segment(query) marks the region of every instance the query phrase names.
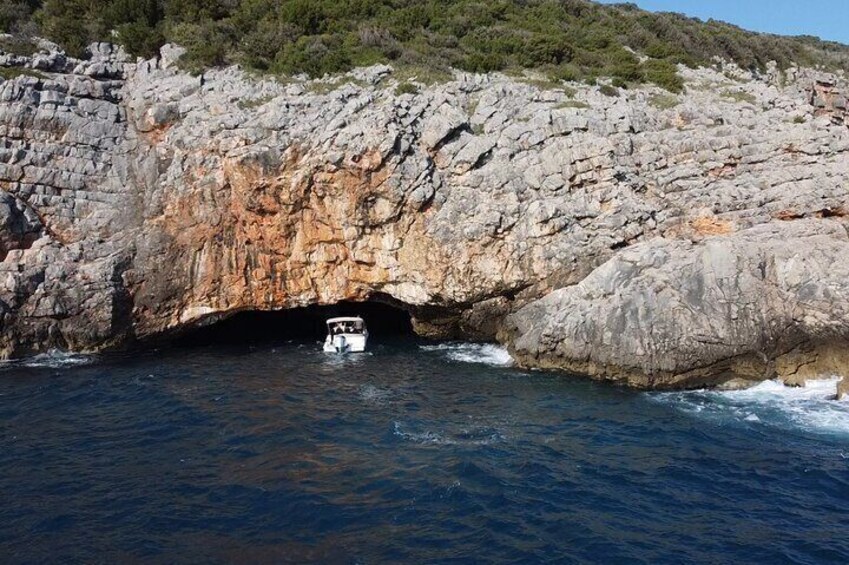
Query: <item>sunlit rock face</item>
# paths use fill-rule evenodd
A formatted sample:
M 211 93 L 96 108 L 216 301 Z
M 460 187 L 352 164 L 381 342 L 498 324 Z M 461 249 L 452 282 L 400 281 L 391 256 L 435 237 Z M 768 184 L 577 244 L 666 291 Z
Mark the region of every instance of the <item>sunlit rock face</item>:
M 791 385 L 804 386 L 806 379 L 822 375 L 849 374 L 849 348 L 838 346 L 849 330 L 849 263 L 834 260 L 849 251 L 849 239 L 845 227 L 836 222 L 802 220 L 757 226 L 697 243 L 659 239 L 635 245 L 614 257 L 577 285 L 557 290 L 508 317 L 509 338 L 515 356 L 527 364 L 568 368 L 585 374 L 647 388 L 689 388 L 722 384 L 734 379 L 741 385 L 779 376 Z
M 118 49 L 95 44 L 88 61 L 75 61 L 48 50 L 35 57 L 0 56 L 0 65 L 38 68 L 38 74 L 0 82 L 0 223 L 2 351 L 7 356 L 58 348 L 97 350 L 187 329 L 245 310 L 269 310 L 379 298 L 407 308 L 420 335 L 505 340 L 523 364 L 579 369 L 594 374 L 628 373 L 638 386 L 691 386 L 696 381 L 676 378 L 676 371 L 701 370 L 709 383 L 771 376 L 772 370 L 734 372 L 730 360 L 758 354 L 773 368 L 779 356 L 841 342 L 845 336 L 842 309 L 827 336 L 794 329 L 795 338 L 764 349 L 752 340 L 709 354 L 668 348 L 648 357 L 644 349 L 657 305 L 647 293 L 618 291 L 638 287 L 650 276 L 665 277 L 671 290 L 704 253 L 717 248 L 721 264 L 748 268 L 750 251 L 797 228 L 839 241 L 846 228 L 849 128 L 811 103 L 827 83 L 830 109 L 840 105 L 840 81 L 801 70 L 755 77 L 739 71 L 735 81 L 712 69 L 684 70 L 689 92 L 677 97 L 649 87 L 609 97 L 586 85 L 572 93 L 498 75 L 456 75 L 452 82 L 419 87 L 418 94 L 399 94 L 390 67 L 371 67 L 332 80 L 279 82 L 254 78 L 232 67 L 192 77 L 173 66 L 174 48 L 159 60 L 132 62 Z M 605 304 L 648 314 L 620 320 L 621 342 L 587 337 L 603 334 Z M 574 302 L 554 299 L 596 284 L 610 285 L 604 292 L 589 291 L 582 325 L 570 318 Z M 801 236 L 781 252 L 807 254 L 814 246 L 825 263 L 838 248 Z M 705 327 L 713 309 L 695 299 L 687 328 Z M 670 256 L 666 271 L 643 256 L 641 249 L 661 249 Z M 749 319 L 751 335 L 765 332 L 776 320 L 768 315 Z M 633 264 L 610 280 L 611 265 Z M 544 333 L 525 330 L 549 323 Z M 527 321 L 528 311 L 547 318 Z

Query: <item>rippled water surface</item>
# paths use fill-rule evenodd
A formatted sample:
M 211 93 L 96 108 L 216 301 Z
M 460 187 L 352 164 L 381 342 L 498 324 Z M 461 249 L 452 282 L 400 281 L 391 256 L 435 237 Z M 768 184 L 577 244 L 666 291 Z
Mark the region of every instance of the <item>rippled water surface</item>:
M 314 343 L 285 343 L 253 347 L 196 347 L 120 358 L 46 357 L 0 367 L 0 553 L 3 562 L 461 562 L 846 563 L 849 559 L 849 403 L 826 400 L 835 390 L 833 381 L 794 391 L 769 383 L 746 392 L 640 393 L 545 373 L 529 373 L 511 368 L 506 353 L 492 346 L 448 345 L 428 346 L 400 343 L 378 345 L 368 354 L 339 357 L 322 354 Z

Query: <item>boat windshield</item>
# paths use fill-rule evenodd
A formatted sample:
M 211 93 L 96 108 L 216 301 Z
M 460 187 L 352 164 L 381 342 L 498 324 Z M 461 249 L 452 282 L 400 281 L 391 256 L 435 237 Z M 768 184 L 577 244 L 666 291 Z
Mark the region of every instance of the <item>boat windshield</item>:
M 329 324 L 330 333 L 333 335 L 344 334 L 360 334 L 364 333 L 364 323 L 361 321 L 340 321 Z

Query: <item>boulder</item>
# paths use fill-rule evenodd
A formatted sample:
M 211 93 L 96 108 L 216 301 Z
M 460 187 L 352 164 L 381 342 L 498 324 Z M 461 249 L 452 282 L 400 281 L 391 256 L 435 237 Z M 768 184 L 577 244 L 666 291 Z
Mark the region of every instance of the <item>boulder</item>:
M 421 137 L 421 141 L 425 148 L 430 149 L 435 149 L 461 127 L 467 124 L 467 116 L 460 110 L 448 104 L 443 104 L 438 108 L 436 112 L 425 121 Z
M 504 338 L 516 358 L 524 365 L 560 368 L 645 388 L 686 388 L 720 385 L 733 379 L 760 380 L 779 377 L 787 379 L 849 373 L 849 354 L 843 353 L 849 340 L 849 266 L 841 259 L 849 250 L 846 229 L 838 222 L 801 221 L 792 223 L 758 226 L 735 233 L 709 237 L 697 243 L 658 238 L 622 251 L 574 286 L 557 290 L 508 316 Z M 801 347 L 807 350 L 806 357 L 797 353 Z
M 178 45 L 169 43 L 164 45 L 160 48 L 160 67 L 163 69 L 175 68 L 181 57 L 185 55 L 186 49 Z

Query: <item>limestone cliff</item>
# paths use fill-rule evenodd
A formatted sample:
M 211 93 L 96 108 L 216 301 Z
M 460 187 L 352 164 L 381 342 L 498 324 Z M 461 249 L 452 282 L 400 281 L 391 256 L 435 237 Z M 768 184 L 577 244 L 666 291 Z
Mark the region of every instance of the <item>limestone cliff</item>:
M 85 62 L 68 58 L 47 46 L 32 58 L 0 54 L 0 66 L 27 71 L 0 84 L 0 222 L 2 353 L 9 357 L 54 348 L 98 350 L 185 329 L 249 309 L 271 310 L 346 300 L 387 299 L 410 310 L 418 330 L 425 335 L 491 339 L 498 333 L 524 364 L 569 368 L 642 386 L 692 386 L 794 373 L 839 349 L 849 337 L 846 274 L 849 134 L 838 80 L 801 69 L 755 76 L 733 68 L 686 70 L 687 94 L 676 96 L 648 87 L 606 96 L 595 86 L 566 89 L 527 78 L 458 74 L 448 83 L 401 89 L 390 67 L 374 67 L 323 81 L 261 79 L 231 68 L 190 76 L 174 66 L 177 49 L 166 48 L 158 60 L 130 62 L 121 51 L 100 43 Z

